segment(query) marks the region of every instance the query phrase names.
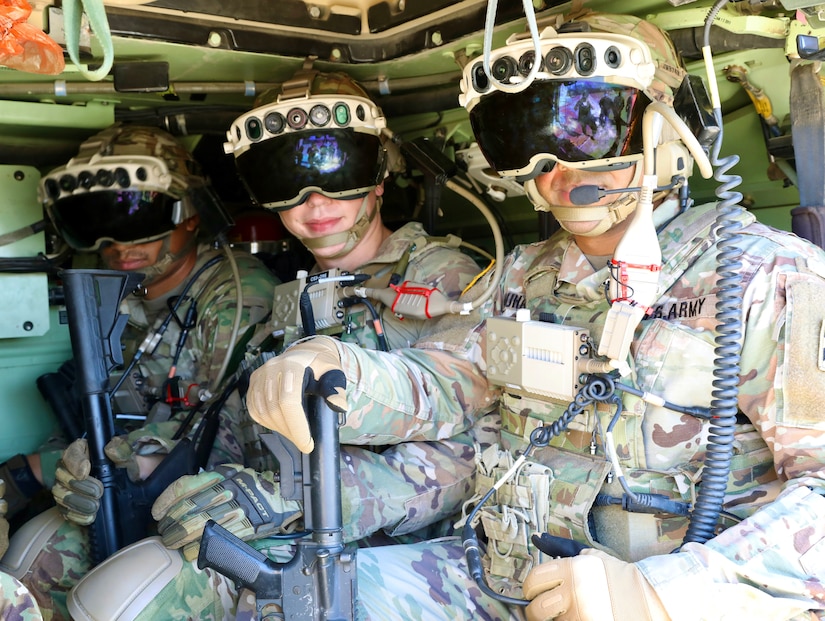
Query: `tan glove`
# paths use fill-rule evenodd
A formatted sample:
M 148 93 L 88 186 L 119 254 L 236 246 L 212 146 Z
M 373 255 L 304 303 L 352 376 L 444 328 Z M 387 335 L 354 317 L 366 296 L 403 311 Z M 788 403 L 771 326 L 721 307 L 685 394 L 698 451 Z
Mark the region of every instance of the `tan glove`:
M 524 596 L 531 601 L 526 610 L 528 621 L 544 621 L 552 619 L 563 621 L 671 621 L 654 590 L 634 564 L 621 561 L 601 551 L 588 548 L 575 557 L 554 559 L 540 564 L 529 572 L 523 586 Z
M 68 521 L 84 526 L 91 524 L 95 519 L 99 506 L 99 501 L 103 493 L 103 484 L 94 477 L 90 476 L 91 466 L 88 448 L 88 443 L 85 437 L 74 441 L 64 450 L 56 465 L 55 480 L 52 492 L 59 511 Z
M 305 393 L 322 396 L 333 410 L 343 412 L 346 408 L 345 379 L 335 339 L 328 337 L 315 337 L 295 344 L 277 357 L 271 359 L 252 373 L 246 398 L 248 411 L 253 419 L 260 424 L 279 433 L 295 444 L 302 453 L 310 453 L 314 447 L 304 406 Z

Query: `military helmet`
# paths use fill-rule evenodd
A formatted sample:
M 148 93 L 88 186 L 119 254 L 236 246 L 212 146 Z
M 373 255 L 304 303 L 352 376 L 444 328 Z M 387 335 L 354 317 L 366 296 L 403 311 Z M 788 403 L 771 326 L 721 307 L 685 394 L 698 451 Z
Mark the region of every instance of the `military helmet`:
M 78 154 L 65 165 L 52 170 L 41 179 L 38 190 L 40 199 L 58 231 L 71 247 L 80 250 L 96 250 L 105 242 L 132 243 L 147 243 L 167 236 L 182 222 L 197 213 L 192 195 L 194 191 L 203 188 L 207 183 L 199 165 L 189 152 L 174 136 L 157 127 L 117 124 L 92 136 L 81 144 Z
M 535 62 L 536 50 L 532 39 L 522 34 L 511 35 L 505 46 L 491 52 L 488 68 L 481 58 L 466 65 L 461 83 L 460 103 L 468 110 L 472 127 L 482 153 L 499 174 L 527 182 L 559 161 L 570 167 L 604 170 L 625 167 L 640 161 L 642 154 L 642 118 L 647 105 L 653 100 L 672 105 L 674 93 L 686 74 L 678 55 L 667 34 L 651 23 L 632 16 L 585 12 L 572 19 L 559 19 L 554 27 L 546 27 L 540 34 L 541 66 L 533 81 L 522 89 L 498 89 L 496 83 L 515 86 L 524 83 Z
M 386 152 L 382 144 L 381 133 L 387 124 L 381 110 L 358 84 L 345 73 L 325 73 L 305 68 L 280 86 L 262 94 L 257 100 L 254 109 L 242 115 L 231 124 L 224 147 L 226 153 L 234 155 L 239 174 L 254 201 L 261 206 L 278 211 L 301 204 L 313 191 L 335 199 L 352 199 L 365 196 L 382 181 L 386 168 Z

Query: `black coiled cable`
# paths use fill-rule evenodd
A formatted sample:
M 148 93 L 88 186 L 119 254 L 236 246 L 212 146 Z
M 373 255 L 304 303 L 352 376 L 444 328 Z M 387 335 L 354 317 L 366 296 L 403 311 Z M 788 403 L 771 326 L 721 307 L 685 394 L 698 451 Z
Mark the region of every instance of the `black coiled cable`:
M 702 480 L 683 542 L 703 543 L 715 536 L 716 527 L 724 502 L 733 451 L 734 431 L 738 406 L 738 387 L 740 374 L 742 289 L 741 285 L 739 235 L 742 224 L 734 217 L 743 210 L 739 204 L 742 194 L 732 190 L 741 183 L 741 176 L 726 174 L 739 160 L 737 154 L 719 159 L 723 128 L 721 109 L 715 108 L 714 112 L 720 131 L 712 148 L 711 161 L 715 168 L 714 177 L 720 184 L 715 193 L 720 199 L 717 218 L 718 230 L 717 296 L 716 311 L 717 329 L 713 386 L 711 406 L 711 419 Z M 705 46 L 708 46 L 710 27 L 716 15 L 728 1 L 722 0 L 715 3 L 706 20 L 704 34 Z

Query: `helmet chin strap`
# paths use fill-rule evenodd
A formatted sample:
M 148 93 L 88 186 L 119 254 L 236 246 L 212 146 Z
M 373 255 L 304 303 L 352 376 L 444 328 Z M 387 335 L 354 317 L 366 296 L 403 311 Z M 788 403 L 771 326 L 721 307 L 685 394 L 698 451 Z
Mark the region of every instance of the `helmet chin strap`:
M 163 242 L 159 254 L 159 258 L 153 265 L 143 269 L 140 271 L 145 273 L 146 277 L 142 283 L 144 287 L 163 275 L 172 265 L 188 254 L 197 243 L 197 235 L 193 234 L 184 245 L 177 253 L 170 252 L 171 234 L 163 238 Z
M 602 235 L 616 225 L 623 221 L 635 211 L 638 201 L 638 191 L 620 194 L 616 200 L 606 205 L 578 206 L 573 207 L 550 205 L 539 193 L 533 178 L 524 183 L 525 192 L 537 211 L 548 211 L 552 213 L 562 228 L 579 236 L 593 237 Z M 565 226 L 565 222 L 584 222 L 587 221 L 598 221 L 598 225 L 586 234 L 572 231 Z M 636 187 L 640 185 L 643 174 L 642 166 L 636 165 L 633 178 L 628 187 Z
M 325 258 L 338 258 L 347 255 L 359 242 L 379 211 L 382 203 L 382 197 L 376 196 L 375 208 L 370 214 L 366 213 L 369 196 L 369 192 L 363 199 L 354 224 L 348 231 L 341 232 L 315 238 L 298 238 L 310 251 L 315 249 L 324 248 L 344 243 L 342 249 L 333 255 Z

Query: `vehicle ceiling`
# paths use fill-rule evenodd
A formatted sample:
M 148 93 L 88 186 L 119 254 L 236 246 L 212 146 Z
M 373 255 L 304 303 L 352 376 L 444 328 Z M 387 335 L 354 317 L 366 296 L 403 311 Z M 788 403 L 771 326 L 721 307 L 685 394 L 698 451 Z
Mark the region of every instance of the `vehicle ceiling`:
M 115 120 L 164 124 L 179 134 L 203 135 L 220 164 L 211 174 L 220 175 L 227 162 L 220 145 L 232 119 L 254 106 L 254 96 L 288 78 L 311 55 L 320 70 L 344 70 L 360 81 L 382 107 L 392 129 L 407 139 L 426 135 L 447 150 L 468 146 L 473 140 L 465 111 L 457 105 L 462 63 L 481 54 L 488 0 L 264 0 L 104 0 L 115 51 L 115 69 L 130 77 L 117 84 L 110 76 L 96 83 L 85 79 L 68 59 L 63 75 L 45 76 L 10 70 L 0 72 L 0 163 L 28 164 L 43 170 L 65 162 L 83 139 Z M 761 131 L 747 93 L 740 85 L 727 81 L 721 68 L 736 65 L 745 66 L 753 83 L 782 88 L 787 83 L 786 34 L 788 20 L 798 5 L 776 0 L 747 0 L 734 4 L 740 17 L 716 39 L 717 71 L 726 123 L 740 124 L 744 133 Z M 683 0 L 595 0 L 583 2 L 588 9 L 633 13 L 646 16 L 671 31 L 692 72 L 703 74 L 698 52 L 704 16 L 712 2 Z M 524 8 L 519 0 L 500 0 L 497 4 L 494 46 L 526 28 Z M 787 189 L 763 174 L 756 180 L 761 208 L 789 204 Z M 61 44 L 61 12 L 58 7 L 34 3 L 35 13 L 29 22 L 42 23 L 45 31 Z M 572 3 L 554 0 L 533 0 L 538 20 L 570 10 Z M 103 58 L 97 38 L 87 32 L 81 42 L 82 60 L 93 67 Z M 788 100 L 773 101 L 775 114 L 782 120 L 788 115 Z M 157 85 L 157 69 L 166 72 L 165 66 L 152 63 L 168 63 L 168 84 Z M 812 29 L 820 25 L 815 12 L 808 17 Z

